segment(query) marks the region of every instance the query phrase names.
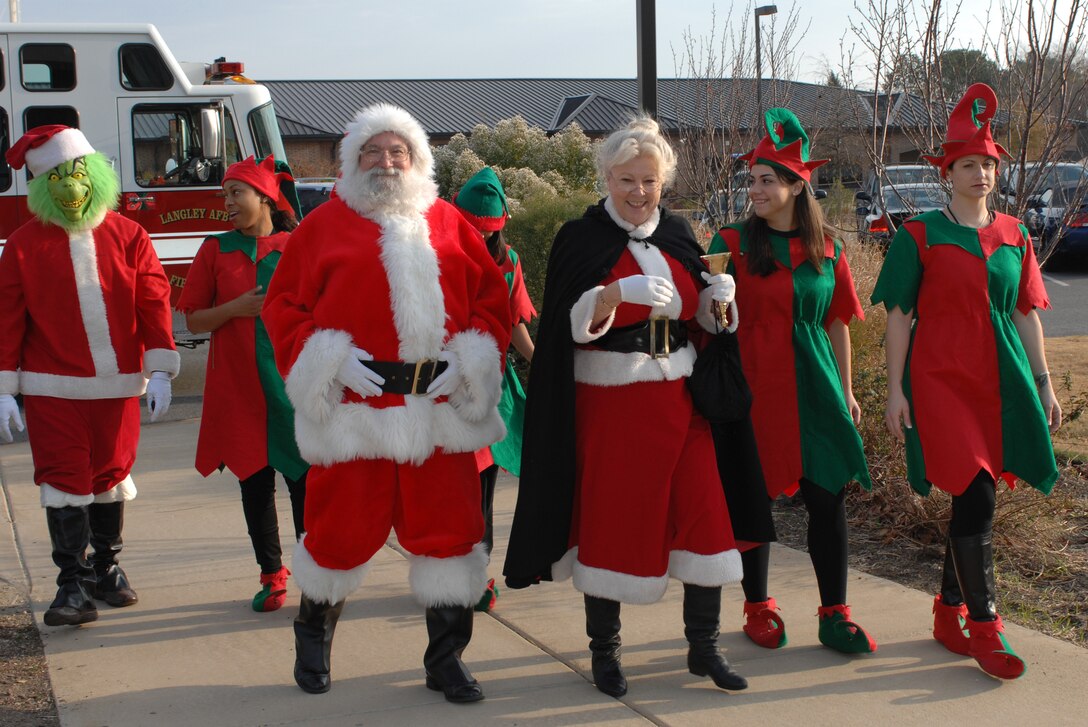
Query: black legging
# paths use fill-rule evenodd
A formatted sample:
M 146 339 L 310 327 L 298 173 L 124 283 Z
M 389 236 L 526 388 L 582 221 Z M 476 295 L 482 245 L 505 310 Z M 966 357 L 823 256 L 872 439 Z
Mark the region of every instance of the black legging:
M 994 480 L 985 470 L 980 470 L 963 494 L 952 497 L 952 515 L 949 527 L 949 536 L 955 538 L 990 533 L 992 530 L 996 499 Z
M 817 578 L 822 606 L 827 607 L 846 603 L 848 546 L 844 487 L 837 494 L 833 494 L 803 477 L 798 484 L 809 515 L 807 542 L 810 557 Z M 759 602 L 767 600 L 770 544 L 764 543 L 741 554 L 744 574 L 741 586 L 748 602 Z
M 493 550 L 493 502 L 499 466 L 497 464 L 493 464 L 479 472 L 481 487 L 481 503 L 485 526 L 482 542 L 484 543 L 488 556 Z
M 256 558 L 263 574 L 276 573 L 282 566 L 282 556 L 275 499 L 275 470 L 271 467 L 265 467 L 253 475 L 239 482 L 244 515 Z M 289 492 L 296 539 L 300 538 L 304 530 L 304 509 L 306 478 L 305 472 L 297 481 L 284 476 Z

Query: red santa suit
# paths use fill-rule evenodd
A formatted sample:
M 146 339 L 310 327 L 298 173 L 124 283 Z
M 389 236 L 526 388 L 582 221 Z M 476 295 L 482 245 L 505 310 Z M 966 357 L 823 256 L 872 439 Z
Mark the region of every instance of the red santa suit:
M 301 455 L 312 464 L 308 479 L 305 522 L 307 534 L 297 548 L 291 570 L 306 597 L 335 604 L 359 586 L 368 563 L 394 527 L 401 545 L 412 554 L 410 578 L 414 592 L 424 604 L 474 605 L 486 582 L 486 554 L 478 544 L 483 532 L 479 484 L 473 452 L 503 437 L 505 429 L 496 409 L 510 329 L 506 284 L 476 231 L 432 188 L 399 213 L 362 213 L 347 180 L 341 179 L 336 196 L 309 215 L 292 234 L 268 291 L 262 317 L 268 329 L 296 416 L 296 434 Z M 444 349 L 455 356 L 463 383 L 447 399 L 387 393 L 362 399 L 335 378 L 354 346 L 369 352 L 377 362 L 413 362 L 435 359 Z M 344 139 L 356 149 L 342 154 L 353 166 L 359 149 L 370 135 L 365 132 Z
M 23 394 L 28 421 L 34 432 L 30 442 L 35 465 L 35 482 L 43 488 L 43 505 L 53 495 L 74 504 L 132 498 L 136 493 L 129 476 L 139 440 L 139 398 L 152 371 L 177 375 L 180 360 L 173 343 L 169 300 L 170 286 L 146 232 L 137 224 L 111 211 L 85 230 L 69 231 L 33 218 L 9 236 L 0 264 L 0 394 Z

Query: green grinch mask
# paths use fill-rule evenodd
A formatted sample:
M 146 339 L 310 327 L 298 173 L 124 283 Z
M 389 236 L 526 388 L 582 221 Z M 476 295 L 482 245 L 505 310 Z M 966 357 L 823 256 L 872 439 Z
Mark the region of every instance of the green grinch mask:
M 85 229 L 97 223 L 105 210 L 116 207 L 119 188 L 119 181 L 108 160 L 98 152 L 64 162 L 31 180 L 28 185 L 28 205 L 32 213 L 43 222 L 55 224 L 69 230 Z

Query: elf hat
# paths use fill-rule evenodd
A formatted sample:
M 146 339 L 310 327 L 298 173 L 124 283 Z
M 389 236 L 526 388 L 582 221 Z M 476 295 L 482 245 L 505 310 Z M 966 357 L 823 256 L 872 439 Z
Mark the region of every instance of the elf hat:
M 964 156 L 977 154 L 998 159 L 1002 156 L 1010 156 L 1006 150 L 993 140 L 990 122 L 998 108 L 998 101 L 994 90 L 983 82 L 971 85 L 955 107 L 949 117 L 946 134 L 947 138 L 942 144 L 942 155 L 923 156 L 926 160 L 940 168 L 942 175 L 955 160 Z
M 752 151 L 739 158 L 747 161 L 750 166 L 757 164 L 765 164 L 791 172 L 807 182 L 811 182 L 811 171 L 831 160 L 810 160 L 809 139 L 795 114 L 788 109 L 779 107 L 767 110 L 764 116 L 767 134 Z
M 478 229 L 484 232 L 493 232 L 503 228 L 508 218 L 508 209 L 503 188 L 497 176 L 491 167 L 485 166 L 465 183 L 454 199 L 454 204 L 468 221 Z
M 27 168 L 34 176 L 38 176 L 64 162 L 71 161 L 96 152 L 80 130 L 62 125 L 46 125 L 36 127 L 26 132 L 6 153 L 5 157 L 9 165 L 15 169 L 20 169 L 25 164 Z
M 270 154 L 258 163 L 253 156 L 229 166 L 223 178 L 223 185 L 229 180 L 234 180 L 245 183 L 252 187 L 258 192 L 274 201 L 278 209 L 295 213 L 282 187 L 284 182 L 293 183 L 294 179 L 288 171 L 276 171 L 276 162 Z

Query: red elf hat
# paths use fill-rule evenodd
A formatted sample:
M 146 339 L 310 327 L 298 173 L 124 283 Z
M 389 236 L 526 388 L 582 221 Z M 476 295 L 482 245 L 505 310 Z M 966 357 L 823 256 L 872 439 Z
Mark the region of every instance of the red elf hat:
M 258 163 L 253 156 L 229 166 L 223 178 L 223 184 L 232 179 L 249 185 L 263 195 L 273 200 L 277 208 L 284 211 L 295 212 L 281 186 L 281 182 L 294 182 L 293 177 L 287 172 L 277 172 L 274 158 L 270 154 Z
M 949 116 L 946 135 L 947 139 L 941 145 L 943 154 L 922 157 L 930 163 L 940 168 L 942 175 L 956 159 L 969 155 L 978 154 L 998 159 L 1002 156 L 1010 156 L 1008 152 L 993 140 L 990 122 L 999 107 L 995 91 L 983 82 L 971 85 Z
M 812 171 L 831 160 L 810 160 L 809 138 L 794 113 L 788 109 L 779 107 L 768 109 L 763 117 L 768 133 L 759 143 L 754 150 L 740 157 L 750 165 L 765 164 L 791 172 L 807 182 L 811 182 Z
M 55 124 L 35 127 L 26 132 L 6 153 L 5 157 L 11 168 L 20 169 L 25 165 L 34 176 L 38 176 L 64 162 L 71 161 L 96 152 L 81 131 L 64 125 Z

